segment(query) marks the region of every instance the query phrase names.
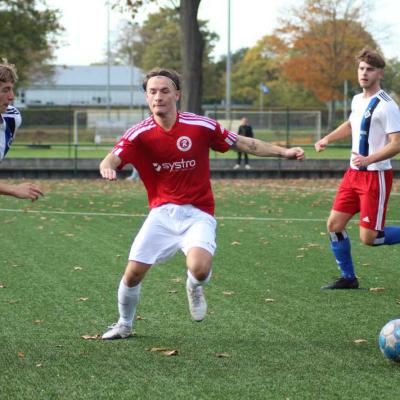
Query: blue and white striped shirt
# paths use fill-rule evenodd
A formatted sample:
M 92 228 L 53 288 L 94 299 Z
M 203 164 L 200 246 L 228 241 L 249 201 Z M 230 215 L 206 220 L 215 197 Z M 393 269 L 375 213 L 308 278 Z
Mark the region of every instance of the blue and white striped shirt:
M 8 106 L 5 112 L 1 114 L 0 129 L 0 162 L 4 159 L 10 147 L 15 136 L 16 131 L 21 124 L 22 121 L 20 112 L 13 106 Z

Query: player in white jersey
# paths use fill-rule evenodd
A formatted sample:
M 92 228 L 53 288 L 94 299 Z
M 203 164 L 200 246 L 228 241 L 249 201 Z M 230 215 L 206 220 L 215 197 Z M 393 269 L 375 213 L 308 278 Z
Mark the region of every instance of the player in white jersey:
M 262 157 L 277 156 L 300 160 L 304 158 L 304 151 L 299 147 L 288 149 L 263 142 L 255 139 L 239 136 L 222 128 L 216 121 L 198 115 L 177 111 L 177 102 L 180 97 L 180 76 L 173 70 L 157 69 L 149 72 L 144 79 L 143 87 L 152 116 L 128 130 L 114 148 L 99 165 L 102 178 L 112 181 L 117 177 L 116 170 L 129 163 L 136 168 L 147 190 L 149 203 L 151 210 L 131 247 L 128 263 L 118 289 L 118 299 L 119 321 L 103 334 L 103 339 L 119 339 L 131 336 L 133 321 L 140 295 L 141 282 L 152 265 L 168 259 L 181 249 L 186 256 L 187 276 L 186 286 L 190 312 L 194 320 L 201 321 L 206 316 L 207 307 L 202 286 L 210 280 L 212 260 L 216 246 L 215 239 L 216 221 L 214 217 L 214 200 L 210 184 L 209 149 L 224 152 L 232 148 Z
M 18 110 L 14 107 L 10 105 L 14 99 L 13 87 L 17 79 L 17 73 L 14 65 L 10 64 L 5 60 L 0 65 L 0 162 L 3 160 L 8 151 L 15 136 L 16 131 L 21 123 L 21 116 Z M 37 185 L 29 183 L 23 183 L 15 185 L 0 182 L 0 194 L 13 196 L 17 198 L 29 199 L 34 201 L 43 195 L 41 188 Z
M 354 269 L 351 252 L 350 240 L 345 229 L 348 222 L 355 214 L 360 213 L 360 238 L 363 243 L 370 246 L 389 245 L 400 243 L 400 227 L 394 226 L 385 227 L 386 210 L 392 185 L 393 175 L 390 159 L 400 153 L 400 112 L 398 106 L 393 100 L 379 85 L 384 73 L 385 61 L 379 53 L 364 48 L 357 56 L 358 70 L 358 79 L 363 92 L 353 97 L 350 119 L 315 144 L 316 151 L 322 151 L 333 141 L 352 136 L 352 153 L 349 168 L 345 174 L 338 190 L 328 221 L 327 226 L 331 241 L 331 248 L 341 272 L 341 277 L 334 282 L 322 287 L 326 289 L 356 289 L 359 285 Z

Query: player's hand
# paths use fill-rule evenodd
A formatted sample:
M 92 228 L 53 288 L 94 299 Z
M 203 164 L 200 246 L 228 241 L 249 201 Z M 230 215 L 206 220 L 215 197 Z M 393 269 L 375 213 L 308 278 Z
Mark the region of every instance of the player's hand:
M 316 151 L 319 152 L 324 151 L 326 148 L 328 144 L 328 142 L 324 137 L 314 144 L 314 146 Z
M 292 147 L 294 148 L 286 149 L 284 156 L 284 157 L 288 159 L 292 159 L 299 160 L 299 161 L 304 160 L 305 156 L 304 151 L 301 147 Z
M 107 180 L 114 181 L 112 180 L 117 180 L 117 174 L 115 170 L 111 168 L 103 168 L 99 170 L 102 177 L 103 178 Z
M 359 168 L 367 167 L 370 163 L 368 159 L 368 157 L 365 157 L 356 152 L 352 151 L 352 161 L 353 165 Z
M 44 195 L 42 190 L 38 185 L 30 183 L 20 183 L 22 184 L 15 185 L 13 189 L 13 193 L 14 197 L 22 199 L 29 199 L 33 202 L 37 200 L 39 197 Z

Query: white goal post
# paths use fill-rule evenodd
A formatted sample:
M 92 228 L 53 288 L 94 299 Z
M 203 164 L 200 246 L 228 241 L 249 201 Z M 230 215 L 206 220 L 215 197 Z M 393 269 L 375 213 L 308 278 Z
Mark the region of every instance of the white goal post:
M 108 143 L 113 143 L 130 127 L 146 118 L 147 114 L 144 113 L 144 109 L 131 109 L 117 110 L 119 109 L 105 110 L 88 109 L 86 110 L 74 110 L 73 127 L 73 142 L 76 146 L 78 144 L 83 133 L 92 138 L 95 144 Z
M 241 119 L 244 117 L 248 118 L 250 124 L 253 128 L 255 136 L 268 141 L 281 144 L 309 144 L 313 143 L 321 138 L 321 111 L 317 110 L 313 111 L 307 110 L 272 110 L 260 111 L 232 110 L 230 113 L 230 118 L 227 118 L 226 112 L 222 110 L 208 110 L 205 116 L 217 120 L 224 127 L 232 131 L 237 132 Z

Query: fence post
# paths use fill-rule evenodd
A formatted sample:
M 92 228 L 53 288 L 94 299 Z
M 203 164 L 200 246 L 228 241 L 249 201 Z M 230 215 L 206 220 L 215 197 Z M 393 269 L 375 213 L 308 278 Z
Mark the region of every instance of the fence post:
M 74 166 L 73 175 L 76 177 L 78 174 L 78 148 L 79 144 L 77 143 L 75 143 L 74 146 Z
M 288 106 L 286 109 L 286 147 L 289 148 L 290 144 L 290 109 Z

